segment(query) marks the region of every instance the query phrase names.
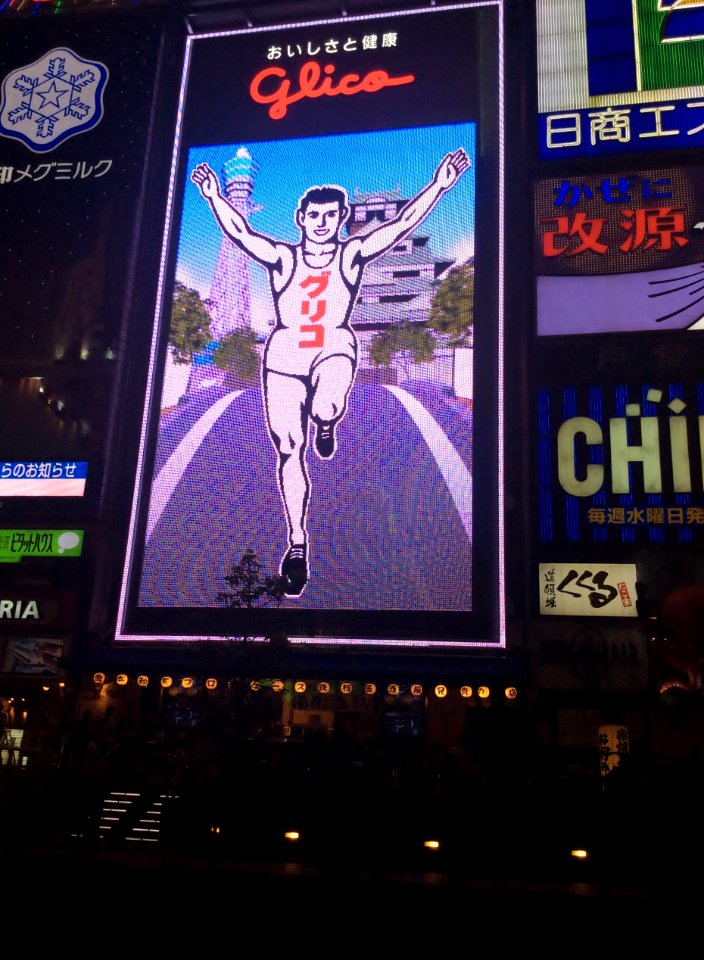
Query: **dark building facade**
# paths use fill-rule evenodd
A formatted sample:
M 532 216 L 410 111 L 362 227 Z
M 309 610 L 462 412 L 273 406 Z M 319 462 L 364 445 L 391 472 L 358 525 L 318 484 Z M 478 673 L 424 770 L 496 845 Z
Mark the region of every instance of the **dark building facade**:
M 700 749 L 701 661 L 696 612 L 701 574 L 702 460 L 699 281 L 702 231 L 696 85 L 650 48 L 649 94 L 639 100 L 627 77 L 600 77 L 593 64 L 619 50 L 589 51 L 582 101 L 550 73 L 550 57 L 576 20 L 550 27 L 546 4 L 498 3 L 409 10 L 401 3 L 327 6 L 207 3 L 73 4 L 55 13 L 1 10 L 0 192 L 6 265 L 0 291 L 6 345 L 0 363 L 2 438 L 0 485 L 0 695 L 7 718 L 2 765 L 56 764 L 79 717 L 117 714 L 131 733 L 193 735 L 209 723 L 234 723 L 243 735 L 277 744 L 305 740 L 409 743 L 453 755 L 470 769 L 579 771 L 603 778 L 622 753 L 657 763 Z M 239 207 L 251 229 L 293 247 L 301 180 L 338 179 L 349 195 L 348 241 L 397 218 L 437 177 L 442 154 L 463 143 L 471 169 L 441 197 L 365 274 L 350 321 L 358 332 L 358 367 L 334 462 L 307 453 L 311 574 L 301 599 L 223 602 L 227 576 L 254 543 L 262 578 L 278 575 L 285 519 L 260 396 L 266 340 L 282 321 L 260 270 L 223 236 L 189 175 L 198 162 L 242 186 Z M 320 294 L 299 306 L 311 337 L 326 307 Z M 245 54 L 225 93 L 216 89 L 235 49 Z M 181 327 L 176 321 L 175 283 L 191 293 Z M 457 88 L 448 91 L 445 64 L 429 55 L 445 45 Z M 596 101 L 612 90 L 623 102 L 609 110 Z M 692 37 L 686 51 L 700 65 L 702 41 Z M 680 621 L 661 617 L 671 596 Z M 226 342 L 241 329 L 253 331 L 251 341 Z M 406 335 L 381 344 L 395 323 Z

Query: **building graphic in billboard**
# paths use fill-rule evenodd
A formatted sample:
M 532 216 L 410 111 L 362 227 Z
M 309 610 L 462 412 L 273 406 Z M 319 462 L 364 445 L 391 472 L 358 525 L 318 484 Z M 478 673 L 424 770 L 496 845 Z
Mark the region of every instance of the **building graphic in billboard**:
M 223 636 L 236 632 L 232 610 L 222 610 L 223 577 L 251 549 L 266 572 L 286 580 L 281 612 L 305 636 L 344 612 L 346 633 L 326 625 L 323 637 L 370 635 L 370 610 L 381 637 L 436 632 L 449 641 L 503 644 L 498 588 L 502 551 L 496 455 L 502 332 L 500 310 L 501 197 L 499 79 L 500 3 L 189 37 L 182 123 L 176 139 L 173 203 L 169 216 L 138 478 L 119 615 L 117 638 L 196 635 Z M 467 54 L 472 47 L 492 52 L 493 79 Z M 476 443 L 494 447 L 493 462 L 477 464 Z M 457 62 L 456 89 L 447 95 L 447 61 Z M 441 617 L 434 628 L 418 624 L 418 610 Z M 488 551 L 481 566 L 476 561 L 477 535 Z M 474 504 L 479 490 L 486 508 L 478 521 Z M 188 629 L 179 612 L 189 609 Z
M 647 331 L 704 330 L 704 167 L 643 170 L 637 173 L 541 180 L 535 185 L 537 331 L 540 336 Z
M 537 0 L 537 37 L 539 153 L 543 159 L 650 152 L 655 150 L 700 149 L 704 142 L 704 8 L 695 0 L 566 0 L 558 5 L 551 0 Z
M 538 390 L 538 463 L 539 485 L 538 511 L 540 543 L 700 543 L 704 532 L 704 383 L 585 385 Z

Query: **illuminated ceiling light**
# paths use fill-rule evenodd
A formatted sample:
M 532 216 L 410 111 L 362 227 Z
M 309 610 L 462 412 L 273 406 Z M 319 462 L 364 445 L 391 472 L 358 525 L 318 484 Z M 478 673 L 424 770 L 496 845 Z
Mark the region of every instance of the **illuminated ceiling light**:
M 297 842 L 300 838 L 300 833 L 297 831 L 286 831 L 284 835 L 287 840 Z
M 42 688 L 42 689 L 44 692 L 48 692 L 50 689 L 51 688 L 47 685 L 43 685 Z
M 440 849 L 440 841 L 432 839 L 427 839 L 429 840 L 425 840 L 423 844 L 425 848 L 430 849 Z
M 584 860 L 588 859 L 588 853 L 586 849 L 580 848 L 575 848 L 570 851 L 570 856 L 576 859 Z

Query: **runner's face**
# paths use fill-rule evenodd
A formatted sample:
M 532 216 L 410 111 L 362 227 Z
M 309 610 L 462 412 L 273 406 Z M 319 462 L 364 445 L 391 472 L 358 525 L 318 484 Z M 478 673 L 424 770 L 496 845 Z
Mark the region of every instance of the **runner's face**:
M 323 243 L 337 238 L 341 217 L 340 205 L 336 202 L 326 203 L 318 203 L 310 202 L 303 213 L 299 213 L 299 223 L 306 239 L 318 243 Z

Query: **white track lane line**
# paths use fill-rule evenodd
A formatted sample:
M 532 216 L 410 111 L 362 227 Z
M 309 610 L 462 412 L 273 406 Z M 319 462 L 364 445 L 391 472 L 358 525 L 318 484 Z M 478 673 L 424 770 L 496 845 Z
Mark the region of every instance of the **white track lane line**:
M 231 404 L 243 391 L 238 390 L 228 394 L 217 401 L 207 410 L 187 433 L 162 467 L 152 485 L 147 524 L 146 539 L 148 541 L 183 474 L 205 438 L 215 423 Z
M 469 542 L 472 543 L 472 481 L 471 474 L 452 443 L 438 423 L 419 401 L 402 388 L 387 385 L 385 389 L 392 393 L 404 407 L 418 428 L 436 462 L 448 488 L 467 534 Z

